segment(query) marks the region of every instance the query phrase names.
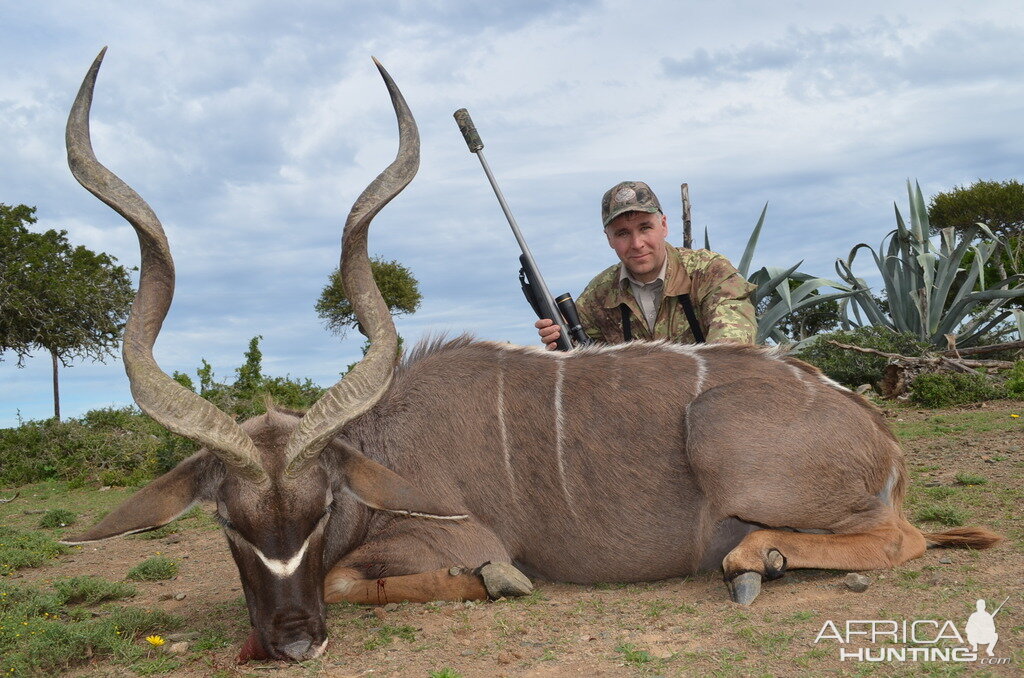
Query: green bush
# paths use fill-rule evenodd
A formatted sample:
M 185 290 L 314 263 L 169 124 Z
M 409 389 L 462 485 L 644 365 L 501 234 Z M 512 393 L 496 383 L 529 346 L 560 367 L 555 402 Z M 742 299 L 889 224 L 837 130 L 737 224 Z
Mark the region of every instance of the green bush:
M 911 383 L 911 400 L 921 406 L 938 408 L 971 403 L 997 398 L 1001 395 L 999 390 L 984 376 L 980 374 L 952 373 L 928 373 L 917 376 Z
M 16 428 L 0 429 L 0 485 L 11 486 L 46 480 L 65 480 L 79 486 L 86 483 L 99 483 L 107 485 L 132 485 L 141 483 L 168 469 L 196 449 L 196 444 L 172 434 L 133 407 L 93 410 L 78 418 L 59 422 L 52 419 L 25 422 Z
M 882 380 L 887 362 L 885 357 L 842 349 L 827 342 L 832 340 L 845 344 L 908 356 L 921 356 L 930 348 L 930 344 L 919 341 L 912 335 L 896 333 L 883 327 L 866 326 L 847 331 L 839 331 L 820 335 L 817 339 L 804 347 L 796 356 L 802 360 L 816 366 L 832 379 L 851 388 L 867 383 L 875 387 Z
M 176 562 L 164 556 L 154 556 L 141 563 L 133 568 L 127 573 L 126 578 L 139 581 L 154 581 L 172 579 L 178 573 L 178 566 Z
M 1006 397 L 1016 399 L 1024 400 L 1024 360 L 1020 360 L 1015 363 L 1014 367 L 1005 373 L 1006 379 L 1004 383 L 1004 389 Z
M 41 518 L 39 522 L 39 527 L 51 529 L 56 528 L 65 527 L 74 523 L 77 519 L 77 514 L 67 509 L 58 508 L 47 511 Z

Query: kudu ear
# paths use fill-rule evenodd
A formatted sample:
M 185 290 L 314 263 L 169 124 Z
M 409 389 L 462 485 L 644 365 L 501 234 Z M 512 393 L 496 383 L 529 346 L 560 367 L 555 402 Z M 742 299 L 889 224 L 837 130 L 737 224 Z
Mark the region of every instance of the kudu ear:
M 63 544 L 76 545 L 154 529 L 169 523 L 183 514 L 201 499 L 213 499 L 215 489 L 224 475 L 224 467 L 211 453 L 203 451 L 183 461 L 171 471 L 161 476 L 137 492 L 83 534 L 60 540 Z
M 399 514 L 443 520 L 462 520 L 469 516 L 463 507 L 430 496 L 397 473 L 366 457 L 348 444 L 340 443 L 343 452 L 340 459 L 340 465 L 345 476 L 345 485 L 358 501 L 371 508 Z

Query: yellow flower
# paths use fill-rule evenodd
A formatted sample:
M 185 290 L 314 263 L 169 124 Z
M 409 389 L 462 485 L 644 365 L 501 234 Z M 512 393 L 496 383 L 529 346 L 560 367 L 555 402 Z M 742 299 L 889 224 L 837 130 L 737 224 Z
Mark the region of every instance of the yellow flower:
M 1017 414 L 1011 414 L 1010 416 L 1013 418 L 1018 418 L 1021 416 Z
M 152 635 L 146 637 L 146 641 L 150 643 L 153 647 L 159 647 L 165 644 L 164 638 L 158 635 Z

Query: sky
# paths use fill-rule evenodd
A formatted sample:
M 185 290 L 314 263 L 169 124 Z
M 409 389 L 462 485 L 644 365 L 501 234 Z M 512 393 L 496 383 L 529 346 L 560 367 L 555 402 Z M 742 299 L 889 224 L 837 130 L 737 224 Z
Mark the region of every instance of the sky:
M 468 107 L 485 144 L 485 153 L 553 294 L 579 293 L 593 276 L 616 261 L 600 228 L 600 197 L 619 180 L 644 180 L 658 193 L 669 220 L 671 242 L 682 244 L 679 185 L 689 183 L 696 242 L 707 227 L 712 247 L 737 262 L 763 205 L 769 209 L 753 267 L 800 265 L 804 272 L 834 279 L 834 261 L 862 241 L 876 246 L 894 225 L 893 203 L 907 212 L 906 180 L 918 180 L 926 196 L 977 180 L 1020 179 L 1024 144 L 1024 15 L 1018 2 L 819 2 L 567 1 L 471 2 L 467 0 L 379 1 L 41 2 L 0 4 L 6 47 L 0 53 L 0 203 L 37 206 L 35 230 L 66 229 L 71 242 L 111 254 L 127 266 L 138 266 L 137 240 L 128 224 L 77 184 L 67 167 L 63 133 L 67 112 L 93 57 L 108 45 L 92 108 L 92 138 L 97 157 L 144 197 L 164 224 L 177 267 L 177 294 L 154 352 L 164 371 L 194 373 L 202 358 L 212 364 L 217 380 L 232 381 L 251 337 L 261 335 L 266 374 L 307 378 L 327 387 L 360 355 L 361 335 L 332 336 L 313 307 L 339 257 L 341 227 L 355 197 L 394 157 L 398 134 L 390 101 L 370 58 L 375 55 L 396 79 L 417 121 L 422 139 L 421 171 L 411 185 L 376 217 L 370 233 L 370 253 L 403 262 L 420 282 L 422 308 L 396 322 L 408 345 L 427 335 L 462 333 L 525 344 L 535 342 L 534 318 L 518 287 L 518 248 L 477 160 L 468 151 L 451 114 Z M 52 415 L 50 359 L 38 352 L 21 367 L 9 352 L 0 363 L 0 427 Z M 63 415 L 132 402 L 119 357 L 102 363 L 78 362 L 61 372 Z

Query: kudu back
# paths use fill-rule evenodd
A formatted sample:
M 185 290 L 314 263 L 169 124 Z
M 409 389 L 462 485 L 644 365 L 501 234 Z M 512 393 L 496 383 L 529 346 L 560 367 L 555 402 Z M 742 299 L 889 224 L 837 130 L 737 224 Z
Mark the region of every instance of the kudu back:
M 399 120 L 398 157 L 358 198 L 345 224 L 341 263 L 343 282 L 370 343 L 366 356 L 306 413 L 274 409 L 241 425 L 166 375 L 153 360 L 152 348 L 174 292 L 173 263 L 162 227 L 147 203 L 94 158 L 89 139 L 89 109 L 102 51 L 83 82 L 66 128 L 69 164 L 80 183 L 125 217 L 139 233 L 142 261 L 139 290 L 125 331 L 124 359 L 135 400 L 154 419 L 204 448 L 144 488 L 71 544 L 159 528 L 201 501 L 213 501 L 243 584 L 253 630 L 242 656 L 303 660 L 318 656 L 327 645 L 324 602 L 381 603 L 400 600 L 477 599 L 527 593 L 530 576 L 576 582 L 657 580 L 721 566 L 733 601 L 749 605 L 765 580 L 780 577 L 787 568 L 867 569 L 889 567 L 922 554 L 927 545 L 989 547 L 1000 538 L 985 529 L 967 528 L 923 535 L 901 515 L 906 476 L 901 450 L 878 412 L 866 401 L 778 350 L 730 344 L 683 346 L 659 341 L 592 347 L 564 353 L 465 338 L 425 342 L 397 365 L 397 332 L 370 271 L 365 239 L 372 217 L 411 181 L 419 165 L 417 128 L 400 91 L 378 63 Z

